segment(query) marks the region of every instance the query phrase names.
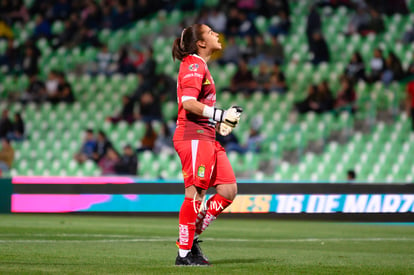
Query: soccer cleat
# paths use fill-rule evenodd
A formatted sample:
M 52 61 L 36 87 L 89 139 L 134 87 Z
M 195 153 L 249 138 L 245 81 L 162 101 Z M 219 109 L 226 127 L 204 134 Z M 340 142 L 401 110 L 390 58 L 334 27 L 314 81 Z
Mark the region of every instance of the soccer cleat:
M 194 257 L 190 251 L 185 257 L 180 257 L 179 253 L 176 258 L 175 265 L 178 266 L 207 266 L 210 264 L 197 257 Z
M 196 239 L 194 239 L 193 244 L 191 250 L 191 254 L 192 252 L 193 257 L 198 258 L 203 261 L 209 264 L 209 260 L 208 259 L 203 253 L 199 244 L 200 243 L 203 241 Z

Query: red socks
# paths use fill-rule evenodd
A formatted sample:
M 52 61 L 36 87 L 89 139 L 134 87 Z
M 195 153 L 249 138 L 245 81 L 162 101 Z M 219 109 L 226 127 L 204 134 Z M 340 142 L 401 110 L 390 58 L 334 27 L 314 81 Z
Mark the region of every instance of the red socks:
M 194 235 L 196 226 L 195 225 L 197 215 L 201 202 L 190 198 L 185 197 L 184 201 L 181 207 L 179 215 L 179 248 L 185 250 L 191 250 L 193 243 Z
M 202 202 L 185 197 L 184 201 L 181 207 L 179 215 L 179 248 L 185 250 L 191 250 L 194 238 L 194 234 L 196 233 L 199 235 L 209 226 L 212 221 L 214 221 L 219 214 L 233 202 L 225 198 L 218 194 L 216 194 L 208 200 L 205 205 L 199 213 L 198 211 Z
M 205 206 L 202 210 L 198 213 L 196 221 L 196 233 L 199 235 L 209 226 L 211 222 L 215 220 L 220 213 L 232 203 L 232 201 L 225 198 L 218 194 L 216 194 L 208 200 Z

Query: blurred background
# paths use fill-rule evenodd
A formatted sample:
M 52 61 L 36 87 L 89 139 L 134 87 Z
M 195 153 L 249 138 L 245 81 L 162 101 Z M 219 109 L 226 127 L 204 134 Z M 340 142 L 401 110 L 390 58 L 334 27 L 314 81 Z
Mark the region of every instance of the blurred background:
M 130 175 L 145 179 L 182 180 L 181 165 L 171 143 L 177 113 L 176 84 L 179 63 L 171 61 L 171 44 L 185 26 L 195 23 L 207 24 L 220 34 L 224 50 L 215 56 L 209 65 L 217 90 L 217 104 L 225 109 L 234 104 L 245 107 L 242 121 L 230 137 L 217 137 L 225 147 L 238 179 L 279 182 L 361 182 L 412 183 L 414 178 L 414 81 L 414 27 L 413 0 L 322 0 L 318 1 L 292 0 L 243 0 L 149 1 L 109 0 L 69 1 L 2 0 L 0 4 L 0 132 L 1 139 L 0 166 L 3 177 L 18 176 L 75 176 Z

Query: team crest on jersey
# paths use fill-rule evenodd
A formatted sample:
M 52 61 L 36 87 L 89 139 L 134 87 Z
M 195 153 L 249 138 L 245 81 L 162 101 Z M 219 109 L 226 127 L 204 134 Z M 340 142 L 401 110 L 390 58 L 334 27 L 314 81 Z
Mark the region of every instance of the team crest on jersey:
M 199 66 L 198 64 L 194 63 L 195 64 L 191 64 L 189 67 L 189 70 L 194 72 L 198 70 Z
M 205 167 L 204 165 L 200 165 L 198 168 L 197 172 L 197 176 L 201 178 L 204 178 L 205 176 Z

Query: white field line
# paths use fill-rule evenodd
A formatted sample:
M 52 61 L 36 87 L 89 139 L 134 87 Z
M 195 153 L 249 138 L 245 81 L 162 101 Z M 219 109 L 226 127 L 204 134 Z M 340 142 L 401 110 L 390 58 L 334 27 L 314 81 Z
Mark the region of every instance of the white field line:
M 265 239 L 261 240 L 255 239 L 215 238 L 204 238 L 202 239 L 208 241 L 239 242 L 259 242 L 257 241 L 272 243 L 293 243 L 316 242 L 383 242 L 387 241 L 398 242 L 414 241 L 414 238 L 383 238 L 380 237 L 376 238 L 309 238 L 287 239 Z M 123 236 L 122 239 L 109 239 L 111 238 L 88 240 L 67 240 L 63 239 L 59 240 L 53 239 L 16 239 L 12 240 L 8 239 L 0 239 L 0 243 L 99 243 L 128 242 L 174 242 L 176 238 L 167 237 L 145 238 L 129 238 L 133 236 L 125 235 L 113 235 L 116 236 Z M 85 237 L 89 237 L 98 235 L 104 237 L 109 237 L 112 235 L 96 234 L 42 234 L 42 236 L 47 236 L 51 237 L 60 236 L 73 236 L 73 235 Z M 22 236 L 20 235 L 14 234 L 13 236 Z M 34 236 L 37 234 L 30 234 L 30 236 Z

